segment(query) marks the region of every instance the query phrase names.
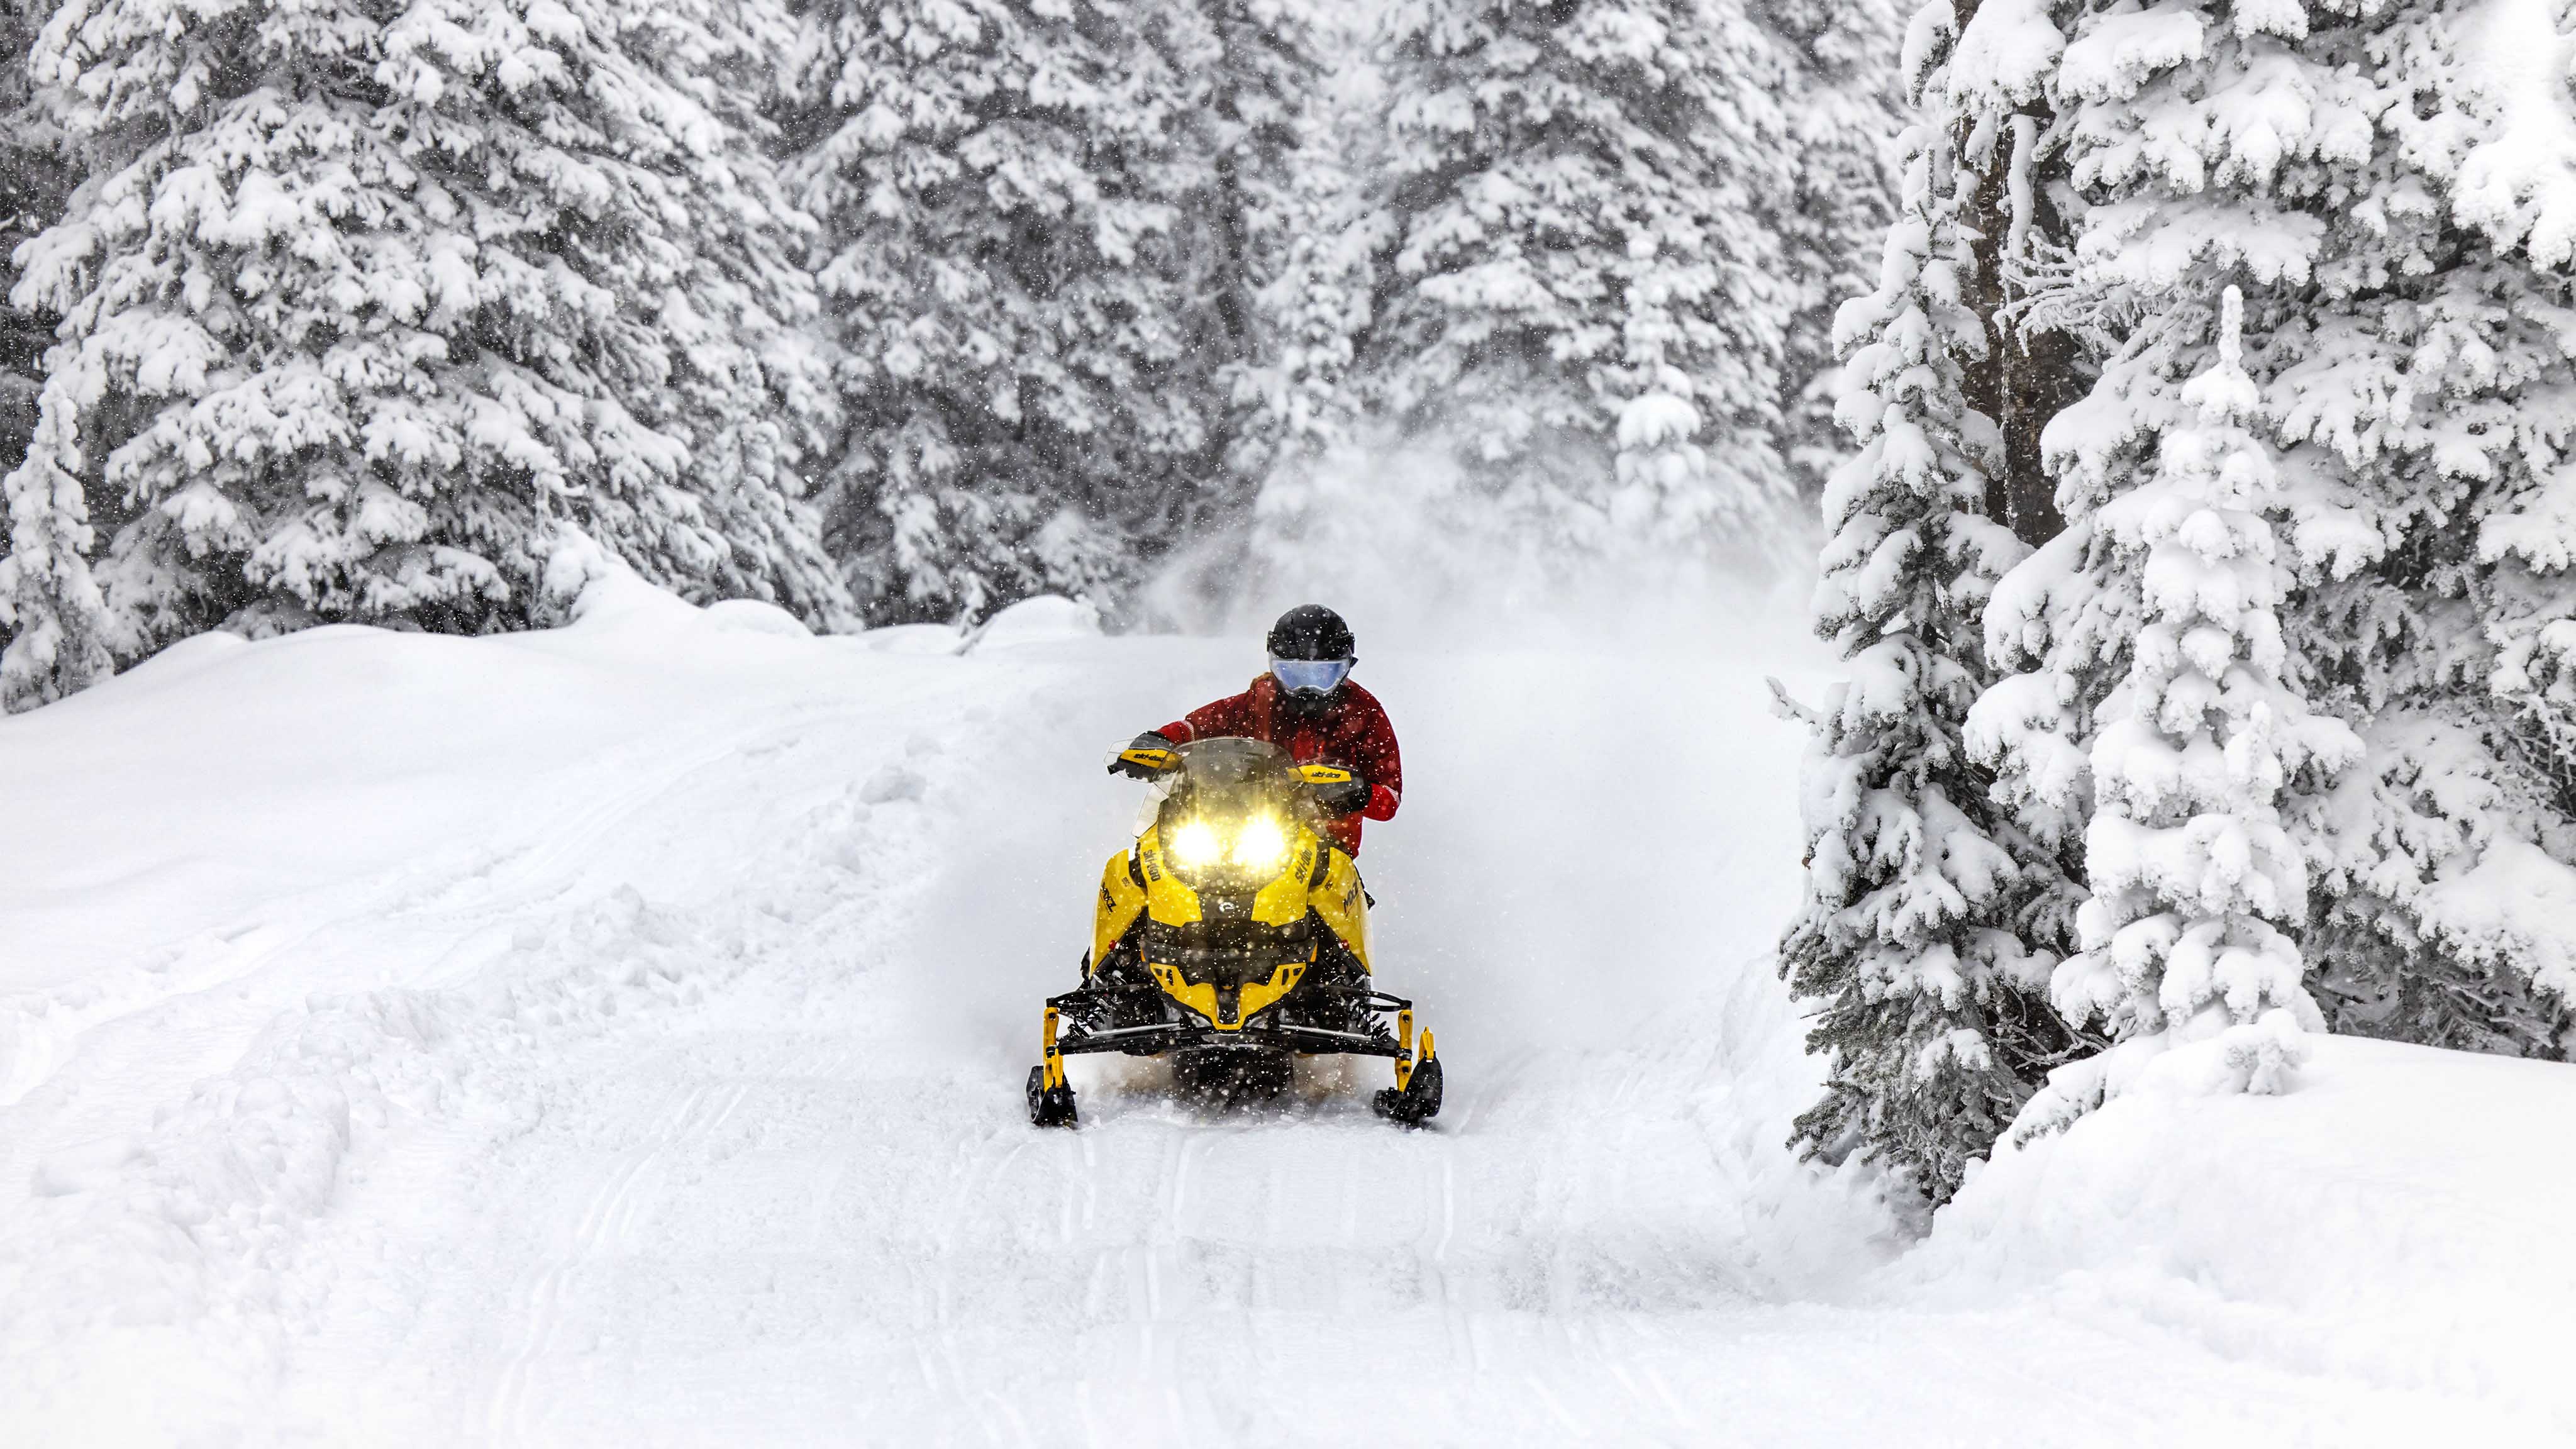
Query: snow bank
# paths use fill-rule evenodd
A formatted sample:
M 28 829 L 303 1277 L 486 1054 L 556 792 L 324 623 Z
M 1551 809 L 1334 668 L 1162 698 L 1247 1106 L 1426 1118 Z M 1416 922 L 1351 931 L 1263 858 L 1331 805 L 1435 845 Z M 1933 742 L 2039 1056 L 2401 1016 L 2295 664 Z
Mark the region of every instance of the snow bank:
M 278 1412 L 283 1374 L 330 1309 L 338 1270 L 315 1255 L 382 1256 L 386 1221 L 343 1214 L 351 1190 L 422 1144 L 521 1132 L 540 1110 L 521 1084 L 581 1043 L 686 1017 L 852 899 L 882 911 L 888 864 L 904 866 L 939 768 L 915 732 L 960 688 L 1008 698 L 991 670 L 952 660 L 883 658 L 818 639 L 766 604 L 689 605 L 623 569 L 570 558 L 558 629 L 478 640 L 339 626 L 261 641 L 207 634 L 57 706 L 0 721 L 0 790 L 14 828 L 0 832 L 0 1402 L 1 1442 L 258 1442 Z
M 1053 595 L 1044 595 L 1015 603 L 993 616 L 978 633 L 976 648 L 993 649 L 1095 636 L 1102 632 L 1098 610 L 1093 604 Z
M 2576 1343 L 2576 1155 L 2576 1068 L 2349 1038 L 2317 1037 L 2294 1090 L 2275 1098 L 2139 1090 L 2112 1100 L 2064 1133 L 2003 1150 L 1938 1219 L 1932 1237 L 1891 1272 L 1890 1285 L 1947 1302 L 2037 1290 L 2061 1300 L 2086 1301 L 2201 1340 L 2219 1356 L 2509 1404 L 2576 1432 L 2576 1414 L 2559 1389 L 2568 1345 Z
M 214 633 L 178 645 L 101 687 L 46 709 L 0 720 L 0 800 L 8 801 L 11 829 L 0 832 L 0 916 L 11 928 L 0 948 L 0 993 L 42 987 L 94 989 L 103 970 L 170 947 L 154 960 L 183 972 L 189 944 L 148 939 L 179 921 L 210 929 L 289 883 L 303 889 L 350 881 L 422 856 L 526 837 L 561 819 L 596 782 L 570 779 L 569 768 L 632 749 L 649 755 L 672 725 L 735 707 L 710 680 L 786 681 L 789 659 L 822 654 L 810 640 L 772 637 L 742 605 L 703 612 L 619 569 L 589 583 L 566 630 L 475 640 L 336 625 L 254 643 Z M 444 761 L 457 765 L 457 789 L 422 790 L 419 773 Z M 0 1020 L 0 1087 L 8 1076 L 8 1027 Z

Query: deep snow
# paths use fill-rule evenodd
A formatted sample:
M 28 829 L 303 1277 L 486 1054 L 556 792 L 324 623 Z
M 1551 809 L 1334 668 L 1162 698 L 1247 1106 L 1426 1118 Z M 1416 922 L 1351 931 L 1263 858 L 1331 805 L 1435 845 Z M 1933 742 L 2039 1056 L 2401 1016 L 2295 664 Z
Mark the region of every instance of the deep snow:
M 1038 1135 L 1019 1114 L 1042 994 L 1072 979 L 1096 870 L 1133 820 L 1136 788 L 1100 774 L 1104 746 L 1241 682 L 1257 664 L 1245 639 L 1099 638 L 1069 605 L 1030 605 L 971 642 L 929 629 L 820 640 L 756 605 L 699 611 L 612 578 L 570 630 L 477 642 L 334 628 L 253 645 L 211 636 L 0 731 L 0 1440 L 13 1443 L 1302 1443 L 2047 1444 L 2532 1442 L 2576 1433 L 2548 1368 L 2576 1334 L 2566 1138 L 2576 1071 L 2337 1040 L 2280 1099 L 2138 1093 L 1990 1167 L 1920 1246 L 1858 1176 L 1795 1165 L 1780 1144 L 1815 1080 L 1767 953 L 1794 895 L 1796 730 L 1766 714 L 1765 671 L 1802 679 L 1811 656 L 1746 640 L 1688 650 L 1371 650 L 1361 669 L 1404 731 L 1407 807 L 1369 840 L 1387 983 L 1420 999 L 1452 1075 L 1437 1127 L 1406 1135 L 1365 1115 L 1369 1072 L 1313 1075 L 1281 1109 L 1233 1116 L 1174 1104 L 1146 1068 L 1076 1061 L 1085 1128 Z

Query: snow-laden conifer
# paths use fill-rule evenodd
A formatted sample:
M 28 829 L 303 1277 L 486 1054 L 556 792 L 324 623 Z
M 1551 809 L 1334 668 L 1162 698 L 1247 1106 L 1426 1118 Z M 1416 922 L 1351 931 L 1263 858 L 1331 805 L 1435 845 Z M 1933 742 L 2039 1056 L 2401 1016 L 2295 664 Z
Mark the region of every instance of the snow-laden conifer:
M 1835 416 L 1839 358 L 1833 321 L 1843 302 L 1873 290 L 1894 206 L 1895 180 L 1889 171 L 1890 141 L 1907 125 L 1909 86 L 1918 76 L 1899 74 L 1904 11 L 1892 0 L 1757 0 L 1750 9 L 1757 23 L 1780 41 L 1791 74 L 1780 98 L 1791 138 L 1795 179 L 1794 202 L 1783 214 L 1782 282 L 1792 288 L 1782 354 L 1782 451 L 1802 492 L 1813 496 L 1849 452 Z M 1910 106 L 1915 117 L 1926 115 L 1924 96 Z M 1725 438 L 1710 434 L 1702 444 L 1722 449 Z
M 1861 446 L 1830 483 L 1824 500 L 1832 533 L 1816 598 L 1816 628 L 1840 647 L 1851 675 L 1809 719 L 1817 734 L 1801 779 L 1808 866 L 1807 900 L 1782 943 L 1782 972 L 1818 1009 L 1808 1044 L 1830 1058 L 1826 1097 L 1797 1120 L 1797 1137 L 1811 1156 L 1859 1153 L 1897 1168 L 1937 1204 L 1957 1192 L 1970 1160 L 1983 1156 L 2070 1040 L 2044 999 L 2052 955 L 2024 944 L 2042 916 L 2065 911 L 2059 871 L 1996 805 L 1961 741 L 1963 718 L 1987 678 L 1979 621 L 1991 584 L 2025 549 L 1982 509 L 2000 441 L 1993 422 L 1964 403 L 1965 365 L 1985 349 L 1985 328 L 1960 295 L 1970 259 L 1949 135 L 1920 123 L 1903 135 L 1900 202 L 1877 290 L 1844 306 L 1837 329 L 1849 355 L 1841 414 Z
M 811 288 L 789 255 L 793 220 L 758 153 L 756 98 L 784 19 L 760 3 L 696 0 L 638 8 L 588 0 L 194 7 L 157 0 L 71 0 L 48 23 L 34 58 L 98 166 L 66 218 L 26 248 L 17 299 L 66 318 L 45 389 L 46 424 L 11 497 L 68 496 L 50 472 L 111 501 L 98 574 L 121 658 L 218 624 L 259 633 L 333 618 L 472 630 L 526 621 L 558 523 L 578 527 L 652 578 L 692 595 L 765 597 L 825 623 L 847 608 L 797 493 L 796 462 L 824 395 L 810 344 L 792 331 L 811 309 Z
M 1221 466 L 1225 357 L 1196 350 L 1224 329 L 1212 307 L 1240 293 L 1206 253 L 1218 168 L 1197 108 L 1230 40 L 1268 60 L 1255 10 L 1237 6 L 1224 36 L 1201 8 L 1184 0 L 1090 0 L 1065 6 L 1021 0 L 829 0 L 807 14 L 800 72 L 815 139 L 791 163 L 798 194 L 827 227 L 822 279 L 847 356 L 840 381 L 849 423 L 832 475 L 831 543 L 863 605 L 877 618 L 975 614 L 1033 591 L 1099 592 L 1120 584 L 1189 517 L 1193 487 Z M 1220 140 L 1248 188 L 1285 101 L 1272 77 L 1235 86 Z
M 7 553 L 0 556 L 0 628 L 7 629 L 8 645 L 0 654 L 0 707 L 13 711 L 36 707 L 85 687 L 114 670 L 114 626 L 88 560 L 96 539 L 81 478 L 61 461 L 79 458 L 70 402 L 48 397 L 25 460 L 0 481 L 0 498 L 8 516 Z
M 1791 494 L 1781 422 L 1785 337 L 1800 300 L 1785 272 L 1787 214 L 1799 189 L 1794 134 L 1781 100 L 1796 70 L 1740 1 L 1614 0 L 1546 7 L 1505 0 L 1405 0 L 1388 17 L 1386 197 L 1397 235 L 1367 364 L 1373 388 L 1392 419 L 1464 453 L 1506 506 L 1571 542 L 1600 542 L 1617 532 L 1635 522 L 1689 536 L 1712 525 L 1762 526 Z M 1664 442 L 1685 416 L 1697 422 L 1707 469 L 1643 468 L 1616 482 L 1619 423 L 1633 403 L 1660 395 L 1688 412 L 1655 401 L 1634 433 Z
M 24 709 L 82 687 L 113 669 L 104 602 L 87 561 L 97 542 L 84 481 L 49 455 L 71 440 L 70 408 L 57 406 L 47 461 L 21 472 L 31 442 L 43 422 L 39 395 L 54 318 L 40 308 L 0 299 L 0 650 L 0 709 Z M 30 0 L 6 0 L 0 4 L 0 202 L 0 281 L 13 293 L 21 272 L 14 256 L 19 245 L 58 219 L 78 174 L 52 100 L 36 91 L 27 59 L 48 7 Z
M 2299 510 L 2296 532 L 2314 559 L 2302 609 L 2285 620 L 2311 696 L 2356 722 L 2368 755 L 2307 823 L 2317 864 L 2317 986 L 2336 1028 L 2454 1047 L 2554 1056 L 2568 1052 L 2576 975 L 2538 903 L 2576 890 L 2576 702 L 2563 661 L 2571 629 L 2567 399 L 2576 394 L 2564 319 L 2576 312 L 2564 222 L 2576 190 L 2554 166 L 2530 166 L 2538 116 L 2525 88 L 2495 85 L 2512 53 L 2557 44 L 2540 14 L 2421 0 L 2372 13 L 2368 26 L 2315 30 L 2311 42 L 2373 81 L 2378 125 L 2368 160 L 2341 168 L 2350 207 L 2324 208 L 2316 280 L 2323 316 L 2284 328 L 2285 383 L 2301 401 L 2282 426 L 2316 501 Z
M 1970 743 L 2000 770 L 2004 797 L 2059 819 L 2086 819 L 2083 951 L 2057 971 L 2053 994 L 2072 1020 L 2101 1020 L 2137 1053 L 2227 1028 L 2263 1034 L 2236 1041 L 2249 1081 L 2276 1081 L 2300 1020 L 2315 1021 L 2295 937 L 2307 924 L 2305 834 L 2290 828 L 2357 748 L 2340 722 L 2307 713 L 2300 664 L 2282 645 L 2283 607 L 2310 540 L 2276 538 L 2272 522 L 2309 502 L 2304 471 L 2283 472 L 2263 382 L 2284 357 L 2267 349 L 2280 326 L 2306 315 L 2324 222 L 2334 168 L 2369 151 L 2368 83 L 2316 51 L 2298 5 L 2087 4 L 2062 15 L 2025 3 L 1995 12 L 2012 36 L 1986 53 L 2047 60 L 2046 89 L 2079 208 L 2068 276 L 2048 305 L 2113 344 L 2089 396 L 2052 420 L 2044 436 L 2069 526 L 1999 584 L 1986 624 L 1994 658 L 2025 672 L 1990 689 L 1971 716 Z M 2108 1079 L 2102 1062 L 2061 1078 L 2036 1127 L 2097 1101 Z
M 1200 208 L 1208 234 L 1193 248 L 1215 297 L 1212 332 L 1197 346 L 1197 365 L 1213 369 L 1241 405 L 1245 400 L 1235 382 L 1295 345 L 1284 332 L 1300 318 L 1274 310 L 1279 286 L 1302 249 L 1311 269 L 1318 245 L 1330 243 L 1332 205 L 1347 188 L 1339 183 L 1337 146 L 1315 126 L 1327 84 L 1323 35 L 1300 0 L 1196 0 L 1215 41 L 1193 108 L 1196 134 L 1191 144 L 1211 157 L 1209 204 Z M 1252 429 L 1229 422 L 1222 443 L 1232 451 Z M 1233 461 L 1239 472 L 1258 477 L 1258 455 Z
M 2231 286 L 2212 322 L 2214 355 L 2177 395 L 2190 416 L 2161 430 L 2152 473 L 2107 502 L 2093 519 L 2100 541 L 2136 571 L 2143 617 L 2126 677 L 2089 752 L 2096 799 L 2085 852 L 2091 896 L 2078 915 L 2084 950 L 2057 969 L 2052 995 L 2070 1019 L 2104 1021 L 2128 1050 L 2228 1036 L 2252 1090 L 2273 1090 L 2299 1058 L 2298 1031 L 2322 1026 L 2291 931 L 2305 923 L 2306 864 L 2280 813 L 2285 787 L 2303 771 L 2331 772 L 2351 763 L 2360 747 L 2340 721 L 2313 716 L 2281 679 L 2286 660 L 2279 615 L 2289 578 L 2269 517 L 2283 506 L 2279 460 L 2260 430 L 2267 421 L 2259 389 L 2242 365 L 2242 298 Z M 2093 1079 L 2071 1074 L 2054 1086 L 2074 1097 Z
M 2099 386 L 2048 433 L 2073 528 L 2002 582 L 1989 622 L 1997 657 L 2029 671 L 1989 692 L 1973 728 L 2030 822 L 2042 811 L 2079 819 L 2092 803 L 2085 758 L 2141 623 L 2137 573 L 2095 517 L 2139 477 L 2169 429 L 2192 424 L 2176 385 L 2208 361 L 2195 347 L 2209 296 L 2234 281 L 2245 296 L 2245 366 L 2272 405 L 2259 430 L 2281 456 L 2277 540 L 2294 581 L 2280 614 L 2290 688 L 2361 733 L 2366 759 L 2329 790 L 2311 779 L 2283 801 L 2314 882 L 2311 981 L 2338 1028 L 2489 1049 L 2562 1051 L 2564 966 L 2533 919 L 2503 903 L 2544 894 L 2571 855 L 2565 760 L 2517 647 L 2563 617 L 2565 553 L 2547 520 L 2565 452 L 2554 418 L 2567 381 L 2567 279 L 2520 246 L 2545 244 L 2564 188 L 2522 187 L 2523 208 L 2500 207 L 2479 168 L 2531 121 L 2484 84 L 2493 30 L 2444 0 L 2338 9 L 2195 5 L 2054 7 L 1986 0 L 1980 55 L 2046 60 L 2044 96 L 2063 113 L 2064 168 L 2080 189 L 2079 238 L 2043 309 L 2087 323 L 2111 348 Z
M 1282 518 L 1304 511 L 1304 489 L 1316 460 L 1352 443 L 1367 414 L 1355 366 L 1359 347 L 1374 318 L 1374 297 L 1387 223 L 1368 182 L 1380 155 L 1370 128 L 1375 103 L 1346 83 L 1321 88 L 1302 115 L 1298 150 L 1284 160 L 1291 183 L 1274 193 L 1279 221 L 1275 266 L 1262 275 L 1252 306 L 1262 340 L 1234 375 L 1234 402 L 1245 417 L 1236 435 L 1236 469 L 1260 482 L 1262 511 Z M 1326 35 L 1318 40 L 1342 66 L 1358 65 L 1362 37 Z
M 6 301 L 19 276 L 15 248 L 56 221 L 80 176 L 51 98 L 37 92 L 28 64 L 29 53 L 50 7 L 39 0 L 0 0 L 0 159 L 0 474 L 17 467 L 36 425 L 44 354 L 50 344 L 53 318 Z

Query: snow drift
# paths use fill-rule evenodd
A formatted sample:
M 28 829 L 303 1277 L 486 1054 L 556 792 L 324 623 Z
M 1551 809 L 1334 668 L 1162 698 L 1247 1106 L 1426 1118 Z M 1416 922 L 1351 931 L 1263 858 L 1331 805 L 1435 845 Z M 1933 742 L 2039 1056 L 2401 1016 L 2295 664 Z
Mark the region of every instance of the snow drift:
M 2563 1434 L 2576 1428 L 2556 1372 L 2576 1334 L 2576 1245 L 2564 1228 L 2576 1191 L 2576 1157 L 2562 1149 L 2576 1112 L 2576 1068 L 2343 1037 L 2315 1037 L 2293 1088 L 2273 1098 L 2216 1092 L 2183 1072 L 2185 1052 L 2155 1062 L 2144 1079 L 2061 1134 L 2002 1149 L 1889 1279 L 1947 1302 L 2031 1292 L 2084 1301 L 2186 1334 L 2226 1359 L 2260 1357 L 2312 1374 L 2470 1397 L 2513 1407 Z

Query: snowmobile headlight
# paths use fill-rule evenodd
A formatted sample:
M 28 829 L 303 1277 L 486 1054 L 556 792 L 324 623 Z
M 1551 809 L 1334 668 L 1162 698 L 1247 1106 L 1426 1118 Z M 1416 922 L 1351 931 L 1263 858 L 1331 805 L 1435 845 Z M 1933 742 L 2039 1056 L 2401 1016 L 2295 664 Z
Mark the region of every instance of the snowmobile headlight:
M 1199 869 L 1214 865 L 1224 857 L 1223 844 L 1212 827 L 1203 821 L 1193 820 L 1185 823 L 1173 832 L 1169 845 L 1175 860 L 1185 869 Z
M 1278 820 L 1268 815 L 1258 815 L 1247 821 L 1235 837 L 1230 855 L 1233 864 L 1244 868 L 1275 872 L 1283 864 L 1288 851 L 1288 839 Z

